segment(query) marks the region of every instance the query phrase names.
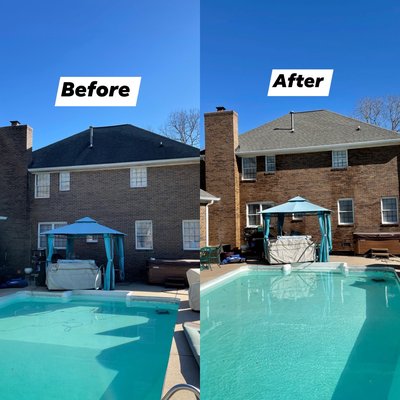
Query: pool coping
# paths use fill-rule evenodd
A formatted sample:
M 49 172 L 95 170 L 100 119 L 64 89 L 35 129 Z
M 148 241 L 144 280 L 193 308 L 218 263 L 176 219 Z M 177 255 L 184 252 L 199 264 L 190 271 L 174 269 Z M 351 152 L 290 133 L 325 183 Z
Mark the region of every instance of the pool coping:
M 275 265 L 250 265 L 248 264 L 209 281 L 205 282 L 200 285 L 200 292 L 203 294 L 214 287 L 238 275 L 241 275 L 246 272 L 251 271 L 269 271 L 273 272 L 282 271 L 283 275 L 287 275 L 294 271 L 308 270 L 306 272 L 331 272 L 346 275 L 350 272 L 360 272 L 364 271 L 375 272 L 392 272 L 394 275 L 398 283 L 400 284 L 400 280 L 394 268 L 389 266 L 376 267 L 360 266 L 350 266 L 350 268 L 346 262 L 329 262 L 323 263 L 319 262 L 311 263 L 313 262 L 299 263 Z
M 21 298 L 38 297 L 55 298 L 70 299 L 73 297 L 81 298 L 86 297 L 100 298 L 100 301 L 106 299 L 111 299 L 129 302 L 137 301 L 138 302 L 159 302 L 179 305 L 181 299 L 177 298 L 154 296 L 140 296 L 136 295 L 131 291 L 122 291 L 124 290 L 106 292 L 104 291 L 82 290 L 72 290 L 56 292 L 40 291 L 22 290 L 15 293 L 8 294 L 4 296 L 0 297 L 0 303 L 9 299 Z

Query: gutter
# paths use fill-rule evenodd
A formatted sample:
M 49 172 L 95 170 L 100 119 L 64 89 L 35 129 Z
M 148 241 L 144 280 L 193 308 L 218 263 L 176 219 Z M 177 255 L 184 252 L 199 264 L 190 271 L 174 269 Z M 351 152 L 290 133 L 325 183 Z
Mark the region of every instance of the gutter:
M 138 166 L 158 167 L 165 166 L 190 165 L 194 165 L 199 164 L 200 157 L 191 157 L 189 158 L 170 159 L 158 160 L 154 160 L 131 162 L 101 164 L 97 164 L 72 166 L 43 167 L 37 168 L 28 168 L 28 171 L 32 173 L 39 172 L 47 172 L 70 171 L 102 170 L 115 169 L 128 168 Z
M 243 151 L 237 150 L 235 154 L 240 157 L 269 155 L 288 154 L 308 153 L 317 152 L 337 150 L 343 150 L 364 148 L 377 147 L 381 147 L 395 145 L 400 145 L 400 138 L 394 138 L 396 139 L 378 140 L 364 142 L 360 142 L 346 143 L 326 145 L 312 146 L 292 148 L 288 148 L 261 150 L 257 150 Z

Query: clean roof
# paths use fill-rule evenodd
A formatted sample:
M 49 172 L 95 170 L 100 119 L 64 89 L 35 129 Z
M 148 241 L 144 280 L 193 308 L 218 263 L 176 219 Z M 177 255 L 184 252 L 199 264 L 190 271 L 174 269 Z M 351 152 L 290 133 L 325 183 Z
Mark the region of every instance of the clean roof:
M 245 133 L 239 136 L 239 146 L 237 150 L 237 154 L 264 150 L 269 151 L 321 146 L 381 141 L 382 142 L 395 139 L 400 139 L 400 135 L 395 132 L 329 111 L 325 110 L 318 110 L 316 111 L 298 112 L 294 113 L 294 131 L 291 130 L 291 117 L 289 113 L 273 121 Z

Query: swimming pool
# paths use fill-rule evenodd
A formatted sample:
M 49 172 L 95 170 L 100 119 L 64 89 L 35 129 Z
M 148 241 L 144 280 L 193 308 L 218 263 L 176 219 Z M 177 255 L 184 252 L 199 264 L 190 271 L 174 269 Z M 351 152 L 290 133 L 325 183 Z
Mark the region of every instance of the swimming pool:
M 206 400 L 228 399 L 232 400 L 295 399 L 303 400 L 319 399 L 400 399 L 400 292 L 399 281 L 392 270 L 347 269 L 337 265 L 321 268 L 316 265 L 314 269 L 299 267 L 286 275 L 281 271 L 264 268 L 244 268 L 226 277 L 202 286 L 201 298 L 202 394 Z
M 83 291 L 78 294 L 67 292 L 57 295 L 33 296 L 26 292 L 0 299 L 0 383 L 2 400 L 29 399 L 86 400 L 133 399 L 160 400 L 178 308 L 178 301 L 168 299 L 148 301 L 144 298 L 140 300 L 122 293 L 104 296 L 94 295 Z

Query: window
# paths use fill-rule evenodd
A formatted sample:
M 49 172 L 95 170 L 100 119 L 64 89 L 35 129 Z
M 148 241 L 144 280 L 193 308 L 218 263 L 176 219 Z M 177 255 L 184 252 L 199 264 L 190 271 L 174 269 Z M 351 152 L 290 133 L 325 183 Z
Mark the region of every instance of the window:
M 348 163 L 347 150 L 342 150 L 338 151 L 332 151 L 332 168 L 337 169 L 344 169 L 348 167 Z
M 86 243 L 98 243 L 98 236 L 96 235 L 86 235 Z
M 251 203 L 247 204 L 246 210 L 247 218 L 247 227 L 252 227 L 261 226 L 263 222 L 262 220 L 262 216 L 259 212 L 267 209 L 273 206 L 274 205 L 270 202 L 265 202 L 267 203 Z
M 292 213 L 292 221 L 303 221 L 304 214 L 302 213 Z
M 39 174 L 35 174 L 35 198 L 49 198 L 50 196 L 50 173 L 37 173 Z
M 382 197 L 381 200 L 381 206 L 382 224 L 397 224 L 398 222 L 398 201 L 397 197 Z
M 200 220 L 185 220 L 182 222 L 183 242 L 183 250 L 200 250 Z
M 38 223 L 38 249 L 45 249 L 47 245 L 47 239 L 45 234 L 44 233 L 53 229 L 63 226 L 67 225 L 67 223 L 65 222 L 44 222 L 42 223 Z M 57 249 L 65 249 L 66 247 L 66 237 L 64 236 L 55 236 L 54 244 L 54 248 Z
M 350 225 L 354 224 L 354 216 L 353 199 L 349 198 L 347 199 L 339 199 L 338 202 L 338 221 L 339 225 Z
M 130 187 L 132 188 L 147 187 L 147 168 L 145 167 L 134 167 L 130 169 Z
M 276 159 L 275 155 L 271 155 L 273 156 L 265 156 L 265 172 L 269 173 L 273 173 L 276 172 Z
M 62 191 L 69 191 L 70 189 L 70 173 L 68 172 L 60 172 L 59 175 L 59 190 Z
M 257 172 L 256 157 L 251 157 L 253 158 L 242 158 L 242 180 L 255 180 L 256 178 Z
M 141 221 L 135 221 L 136 246 L 136 249 L 141 250 L 153 250 L 153 237 L 152 220 L 143 220 Z

